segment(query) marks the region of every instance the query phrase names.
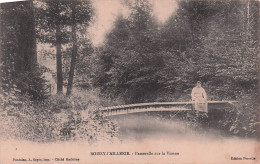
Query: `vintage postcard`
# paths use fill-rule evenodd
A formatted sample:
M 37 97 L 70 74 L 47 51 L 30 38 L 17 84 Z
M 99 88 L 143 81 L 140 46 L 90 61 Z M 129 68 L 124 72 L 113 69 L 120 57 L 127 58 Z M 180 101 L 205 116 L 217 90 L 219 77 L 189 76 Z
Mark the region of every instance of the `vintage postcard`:
M 221 163 L 240 164 L 260 164 L 260 155 L 259 72 L 260 5 L 259 1 L 247 0 L 134 0 L 43 0 L 13 1 L 6 0 L 0 2 L 0 160 L 0 164 L 150 164 L 217 164 Z

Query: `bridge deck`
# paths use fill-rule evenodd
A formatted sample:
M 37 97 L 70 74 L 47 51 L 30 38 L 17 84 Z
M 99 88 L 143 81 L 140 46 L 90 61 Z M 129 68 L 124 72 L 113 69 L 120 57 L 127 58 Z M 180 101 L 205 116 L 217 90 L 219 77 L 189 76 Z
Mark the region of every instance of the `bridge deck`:
M 191 110 L 191 107 L 194 102 L 190 101 L 186 102 L 161 102 L 143 103 L 133 104 L 114 106 L 101 108 L 100 110 L 108 115 L 116 115 L 132 113 L 146 112 L 153 111 L 184 111 Z M 237 102 L 235 101 L 208 101 L 208 104 L 209 112 L 213 107 L 214 109 L 218 108 L 222 108 L 227 105 L 230 105 Z

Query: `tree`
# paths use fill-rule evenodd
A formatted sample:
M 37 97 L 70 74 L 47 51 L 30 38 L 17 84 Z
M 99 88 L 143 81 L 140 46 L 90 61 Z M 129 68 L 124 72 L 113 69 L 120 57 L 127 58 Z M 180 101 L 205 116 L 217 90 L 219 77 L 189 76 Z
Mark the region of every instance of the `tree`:
M 128 102 L 147 101 L 149 98 L 150 102 L 154 98 L 151 93 L 156 91 L 158 88 L 157 83 L 158 77 L 151 75 L 163 66 L 161 58 L 157 54 L 159 46 L 156 38 L 158 34 L 158 28 L 159 24 L 152 11 L 152 6 L 148 0 L 136 0 L 126 4 L 130 11 L 130 15 L 126 18 L 121 15 L 119 15 L 115 22 L 113 30 L 107 35 L 105 43 L 100 54 L 100 59 L 104 66 L 103 68 L 105 71 L 102 76 L 97 77 L 101 79 L 97 81 L 104 87 L 107 92 L 115 93 L 117 95 L 121 95 Z
M 74 73 L 75 72 L 76 62 L 78 54 L 78 46 L 82 46 L 78 40 L 78 36 L 82 33 L 87 34 L 86 29 L 92 19 L 93 13 L 93 9 L 92 5 L 90 1 L 86 1 L 72 0 L 74 1 L 66 0 L 55 0 L 51 1 L 43 2 L 38 2 L 38 6 L 41 5 L 38 9 L 39 24 L 38 28 L 40 41 L 44 43 L 49 43 L 56 46 L 57 75 L 57 92 L 62 93 L 64 77 L 63 76 L 63 70 L 62 61 L 63 59 L 61 53 L 62 45 L 64 45 L 64 55 L 69 53 L 71 50 L 71 58 L 68 78 L 67 91 L 66 95 L 70 95 L 72 90 Z M 69 47 L 72 45 L 72 48 Z
M 210 85 L 211 85 L 210 92 L 223 98 L 228 97 L 236 98 L 242 90 L 251 90 L 249 86 L 255 87 L 257 80 L 257 65 L 256 46 L 257 39 L 250 36 L 258 36 L 255 30 L 257 27 L 255 21 L 249 21 L 252 23 L 248 25 L 247 3 L 239 2 L 222 2 L 220 5 L 222 6 L 216 14 L 212 16 L 210 20 L 207 23 L 207 28 L 205 28 L 205 34 L 199 36 L 199 40 L 200 44 L 196 47 L 193 48 L 193 52 L 200 52 L 200 54 L 196 54 L 196 60 L 194 56 L 194 69 L 198 71 L 198 76 Z M 252 13 L 257 11 L 256 6 L 252 5 Z M 257 15 L 250 15 L 251 19 L 257 19 Z M 220 89 L 219 84 L 224 89 Z
M 255 54 L 257 38 L 258 34 L 256 33 L 258 16 L 255 14 L 257 11 L 257 4 L 252 2 L 248 5 L 248 2 L 224 2 L 180 1 L 179 8 L 170 18 L 162 28 L 161 32 L 162 52 L 162 56 L 165 60 L 165 67 L 160 71 L 160 83 L 165 87 L 165 92 L 169 91 L 175 93 L 180 92 L 183 96 L 183 92 L 189 94 L 192 87 L 196 81 L 200 80 L 204 82 L 208 90 L 216 98 L 234 98 L 238 95 L 237 91 L 241 90 L 240 86 L 254 86 L 257 80 L 256 71 L 256 61 L 257 56 Z M 252 14 L 248 15 L 248 7 L 249 7 Z M 245 38 L 251 38 L 246 41 Z
M 71 15 L 72 37 L 72 52 L 70 68 L 69 75 L 67 90 L 66 96 L 67 94 L 67 96 L 71 95 L 72 90 L 74 73 L 75 69 L 76 61 L 78 54 L 78 44 L 79 44 L 77 40 L 77 26 L 79 23 L 81 27 L 84 26 L 84 28 L 82 29 L 86 29 L 92 19 L 93 13 L 93 8 L 90 2 L 91 1 L 72 1 L 71 8 Z M 82 30 L 80 31 L 86 33 L 86 31 L 84 30 Z
M 38 37 L 39 41 L 43 43 L 47 43 L 51 44 L 56 47 L 56 56 L 57 78 L 57 93 L 62 95 L 63 91 L 63 81 L 62 60 L 62 44 L 65 44 L 69 42 L 69 30 L 68 28 L 71 23 L 70 24 L 69 10 L 70 2 L 67 0 L 56 0 L 54 1 L 37 1 L 36 5 L 37 7 L 37 16 L 38 20 L 37 25 Z
M 257 75 L 257 63 L 256 46 L 258 34 L 257 32 L 259 16 L 257 16 L 258 8 L 258 4 L 251 2 L 233 2 L 229 1 L 225 2 L 219 1 L 215 2 L 207 1 L 180 1 L 178 10 L 174 13 L 165 24 L 161 25 L 153 18 L 152 11 L 152 7 L 148 1 L 142 0 L 127 3 L 131 14 L 126 18 L 120 15 L 115 22 L 114 29 L 107 35 L 105 44 L 101 49 L 98 54 L 101 66 L 100 72 L 96 77 L 96 84 L 108 92 L 128 98 L 127 102 L 138 102 L 159 100 L 188 99 L 192 88 L 196 81 L 201 80 L 214 99 L 230 98 L 235 99 L 238 91 L 243 92 L 247 90 L 248 93 L 254 90 L 258 80 Z M 148 97 L 148 95 L 153 95 L 153 97 Z
M 44 81 L 41 77 L 41 72 L 38 66 L 37 62 L 36 43 L 35 24 L 34 9 L 32 1 L 27 2 L 7 3 L 1 4 L 1 70 L 1 77 L 2 87 L 4 91 L 9 94 L 17 94 L 28 95 L 37 100 L 41 99 L 45 96 L 44 87 Z

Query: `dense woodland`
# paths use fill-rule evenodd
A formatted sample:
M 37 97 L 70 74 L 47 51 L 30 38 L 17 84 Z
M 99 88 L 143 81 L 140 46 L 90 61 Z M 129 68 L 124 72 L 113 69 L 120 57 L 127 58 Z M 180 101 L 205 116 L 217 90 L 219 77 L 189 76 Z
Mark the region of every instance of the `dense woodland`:
M 117 136 L 118 126 L 99 112 L 98 107 L 119 104 L 166 101 L 187 101 L 191 100 L 190 93 L 196 81 L 200 80 L 210 99 L 215 100 L 235 100 L 240 101 L 235 109 L 226 114 L 226 118 L 218 123 L 218 127 L 224 128 L 228 133 L 245 136 L 252 136 L 256 135 L 255 124 L 258 110 L 259 92 L 258 48 L 259 42 L 259 1 L 178 1 L 178 8 L 164 23 L 160 22 L 154 14 L 152 3 L 146 0 L 123 1 L 124 6 L 128 8 L 131 13 L 127 16 L 119 14 L 114 22 L 112 30 L 107 33 L 103 44 L 97 47 L 93 46 L 87 31 L 90 25 L 95 19 L 95 10 L 91 1 L 67 0 L 53 0 L 47 1 L 37 0 L 11 3 L 4 3 L 0 5 L 1 27 L 0 31 L 1 91 L 0 89 L 1 121 L 5 127 L 0 132 L 0 136 L 4 134 L 24 139 L 43 141 L 79 139 L 86 139 L 91 142 L 101 139 L 113 140 Z M 48 80 L 42 75 L 47 72 L 51 73 L 56 82 L 57 93 L 51 95 Z M 38 56 L 54 60 L 56 64 L 56 70 L 54 71 L 43 65 L 39 64 Z M 43 45 L 51 48 L 40 51 L 36 48 Z

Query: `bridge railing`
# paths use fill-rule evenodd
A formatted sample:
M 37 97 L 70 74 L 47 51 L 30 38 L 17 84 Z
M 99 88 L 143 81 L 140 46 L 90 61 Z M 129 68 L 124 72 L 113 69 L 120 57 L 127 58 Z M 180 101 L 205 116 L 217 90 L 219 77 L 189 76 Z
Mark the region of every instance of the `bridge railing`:
M 144 103 L 132 104 L 124 105 L 112 106 L 108 107 L 100 108 L 101 111 L 108 114 L 109 115 L 114 115 L 132 113 L 142 112 L 153 111 L 170 111 L 187 110 L 191 110 L 191 106 L 195 103 L 191 101 L 186 101 L 188 102 L 158 102 Z M 217 106 L 225 104 L 233 104 L 237 102 L 235 101 L 208 101 L 207 103 L 209 104 L 209 108 L 212 106 Z

